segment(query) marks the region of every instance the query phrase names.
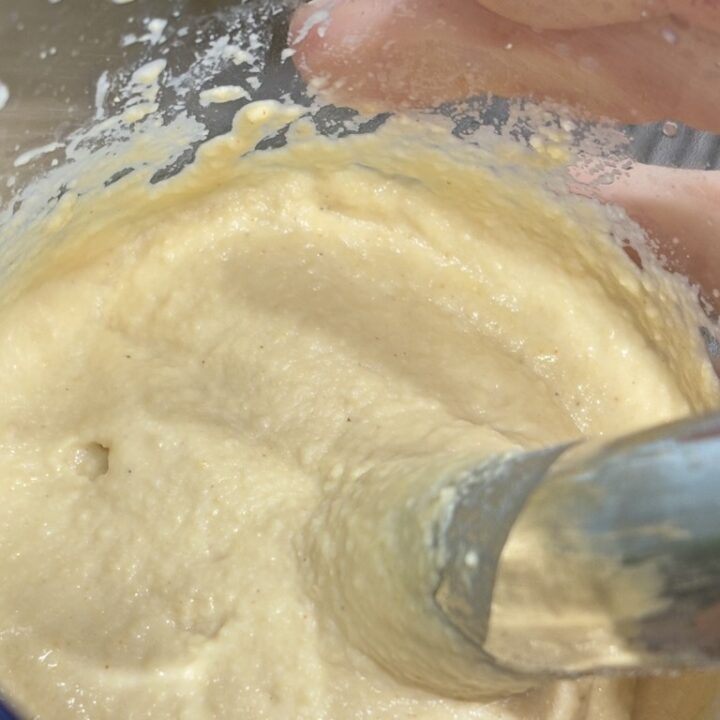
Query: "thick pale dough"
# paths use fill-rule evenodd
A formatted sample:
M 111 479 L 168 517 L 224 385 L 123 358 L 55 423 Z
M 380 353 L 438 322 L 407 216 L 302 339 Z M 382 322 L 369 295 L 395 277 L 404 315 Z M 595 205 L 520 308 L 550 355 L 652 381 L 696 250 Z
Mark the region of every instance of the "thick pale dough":
M 238 120 L 235 134 L 206 146 L 196 164 L 171 181 L 152 187 L 132 175 L 104 192 L 67 202 L 34 235 L 48 244 L 43 254 L 8 286 L 0 312 L 0 678 L 5 693 L 42 718 L 194 718 L 343 720 L 362 717 L 454 720 L 662 720 L 692 720 L 709 710 L 718 682 L 714 676 L 642 682 L 591 679 L 559 683 L 506 699 L 481 700 L 488 690 L 481 665 L 441 691 L 422 685 L 422 649 L 396 633 L 410 607 L 396 607 L 397 626 L 368 624 L 357 596 L 346 606 L 321 569 L 337 549 L 329 510 L 337 496 L 360 486 L 384 463 L 460 453 L 534 447 L 582 435 L 614 434 L 717 406 L 719 393 L 696 326 L 697 316 L 685 288 L 651 269 L 639 271 L 611 239 L 612 223 L 594 204 L 543 189 L 538 160 L 517 150 L 475 151 L 402 121 L 378 134 L 332 141 L 314 138 L 300 125 L 289 148 L 243 156 L 246 133 L 272 110 L 254 107 Z M 339 548 L 338 562 L 352 564 L 355 557 Z

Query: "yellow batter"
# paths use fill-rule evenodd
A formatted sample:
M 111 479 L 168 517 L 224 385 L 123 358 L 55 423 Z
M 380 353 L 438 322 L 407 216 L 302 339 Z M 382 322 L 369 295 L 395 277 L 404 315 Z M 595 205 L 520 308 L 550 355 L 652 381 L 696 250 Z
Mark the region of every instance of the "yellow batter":
M 542 189 L 542 163 L 518 150 L 474 151 L 405 120 L 375 135 L 331 141 L 315 138 L 300 125 L 288 149 L 243 155 L 277 106 L 252 106 L 237 120 L 234 134 L 207 145 L 196 163 L 177 178 L 154 187 L 132 175 L 105 192 L 69 199 L 29 238 L 48 246 L 39 259 L 7 286 L 0 316 L 0 679 L 4 692 L 42 719 L 347 720 L 354 718 L 445 720 L 691 720 L 710 716 L 717 677 L 646 681 L 587 680 L 554 684 L 508 698 L 491 699 L 492 678 L 459 643 L 441 662 L 460 663 L 456 682 L 427 683 L 422 646 L 396 632 L 411 607 L 396 607 L 397 625 L 373 626 L 356 597 L 345 607 L 323 564 L 334 559 L 332 504 L 392 462 L 541 446 L 577 436 L 614 434 L 717 406 L 720 394 L 697 331 L 697 315 L 686 289 L 649 267 L 643 274 L 610 239 L 611 221 L 596 205 Z M 337 562 L 360 561 L 347 551 Z M 374 588 L 360 589 L 372 603 Z

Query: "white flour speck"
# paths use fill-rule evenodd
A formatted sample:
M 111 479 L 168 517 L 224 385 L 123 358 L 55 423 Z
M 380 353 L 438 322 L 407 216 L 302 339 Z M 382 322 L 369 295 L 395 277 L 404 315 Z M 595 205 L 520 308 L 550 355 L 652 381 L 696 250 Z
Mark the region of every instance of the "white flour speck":
M 0 110 L 2 110 L 6 105 L 9 99 L 10 95 L 9 90 L 6 84 L 0 81 Z

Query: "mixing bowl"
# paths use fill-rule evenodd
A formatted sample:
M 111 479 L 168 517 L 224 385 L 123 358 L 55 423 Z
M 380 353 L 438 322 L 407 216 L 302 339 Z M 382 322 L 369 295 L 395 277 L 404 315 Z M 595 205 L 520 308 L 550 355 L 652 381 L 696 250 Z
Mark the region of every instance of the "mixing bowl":
M 89 4 L 64 0 L 5 0 L 0 11 L 0 252 L 0 279 L 28 249 L 15 242 L 25 224 L 48 212 L 67 189 L 68 179 L 81 174 L 83 153 L 107 146 L 108 135 L 92 130 L 102 123 L 111 131 L 112 120 L 134 102 L 128 91 L 137 69 L 157 60 L 165 60 L 171 81 L 160 87 L 155 115 L 167 123 L 186 116 L 191 123 L 184 147 L 166 148 L 167 160 L 156 181 L 173 174 L 192 161 L 196 148 L 207 139 L 229 130 L 236 111 L 249 100 L 288 98 L 309 106 L 312 98 L 286 50 L 288 25 L 295 2 L 291 0 L 97 0 Z M 708 132 L 696 132 L 667 118 L 648 125 L 617 126 L 612 147 L 596 147 L 599 156 L 617 168 L 627 157 L 659 165 L 708 169 L 720 166 L 720 139 Z M 481 126 L 500 127 L 508 121 L 514 108 L 503 98 L 477 97 L 471 102 L 447 103 L 433 110 L 452 119 L 456 135 L 471 139 Z M 326 134 L 372 131 L 385 120 L 382 112 L 363 116 L 361 125 L 353 124 L 358 112 L 350 107 L 327 105 L 313 107 L 314 123 Z M 202 103 L 199 92 L 216 85 L 244 87 L 247 96 L 224 104 Z M 703 263 L 712 277 L 720 278 L 720 242 L 706 249 Z M 115 154 L 107 155 L 107 183 L 132 170 L 114 164 Z M 710 350 L 717 350 L 714 322 L 710 316 L 705 331 Z M 517 126 L 515 133 L 519 142 L 528 142 L 534 128 Z M 116 132 L 112 140 L 122 142 L 141 130 L 136 128 Z M 563 124 L 561 116 L 550 112 L 541 122 L 555 127 Z M 267 146 L 284 142 L 281 133 L 268 141 Z M 240 60 L 236 51 L 249 52 L 253 60 Z M 8 710 L 0 708 L 0 720 L 12 717 Z M 37 182 L 47 174 L 48 181 Z

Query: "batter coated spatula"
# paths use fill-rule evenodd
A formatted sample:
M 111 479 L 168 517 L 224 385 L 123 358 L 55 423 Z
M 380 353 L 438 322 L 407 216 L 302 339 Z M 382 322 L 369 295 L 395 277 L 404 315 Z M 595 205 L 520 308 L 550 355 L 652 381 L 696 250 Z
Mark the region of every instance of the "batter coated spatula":
M 419 455 L 373 467 L 327 508 L 314 552 L 319 582 L 336 604 L 336 619 L 354 643 L 400 678 L 441 689 L 456 681 L 469 692 L 528 687 L 545 679 L 603 673 L 640 674 L 661 670 L 720 665 L 720 414 L 678 422 L 616 440 L 575 442 L 554 447 L 487 458 L 470 454 Z M 495 679 L 483 686 L 482 668 Z
M 697 667 L 720 663 L 720 414 L 674 423 L 607 443 L 574 444 L 492 459 L 465 470 L 456 482 L 455 499 L 444 522 L 435 528 L 434 542 L 443 547 L 444 564 L 435 594 L 436 604 L 449 623 L 490 655 L 498 666 L 533 675 L 575 675 L 608 671 L 648 671 L 666 668 Z M 552 567 L 538 568 L 537 577 L 524 589 L 523 605 L 539 609 L 524 620 L 511 590 L 528 568 L 513 569 L 513 544 L 538 543 Z M 504 595 L 516 607 L 503 607 L 497 591 L 504 585 L 510 590 Z M 578 595 L 577 584 L 584 583 L 587 591 Z M 565 577 L 551 569 L 566 568 Z

